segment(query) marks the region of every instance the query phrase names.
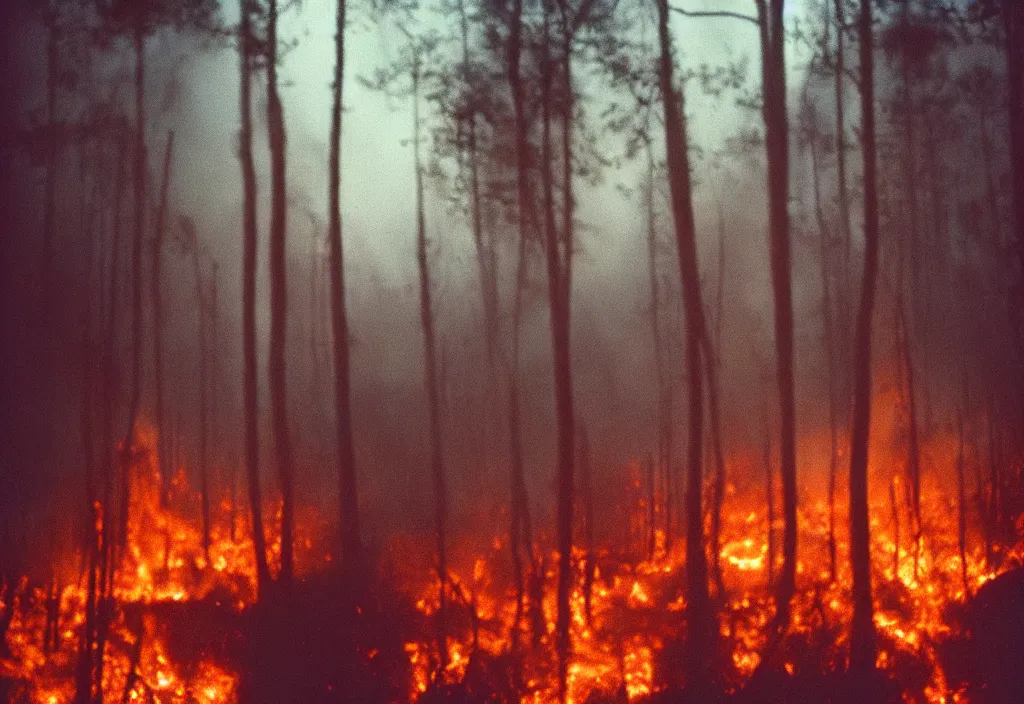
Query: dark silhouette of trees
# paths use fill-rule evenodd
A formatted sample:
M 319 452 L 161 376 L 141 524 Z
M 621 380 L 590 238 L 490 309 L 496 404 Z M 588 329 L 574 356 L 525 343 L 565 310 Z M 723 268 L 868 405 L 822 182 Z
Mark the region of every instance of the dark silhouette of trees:
M 525 590 L 521 548 L 525 550 L 532 572 L 540 572 L 534 553 L 532 528 L 527 495 L 523 454 L 519 381 L 521 334 L 525 291 L 528 278 L 528 241 L 537 236 L 538 224 L 530 181 L 531 153 L 525 103 L 526 95 L 522 70 L 524 0 L 513 0 L 509 17 L 505 56 L 507 80 L 512 101 L 516 184 L 517 258 L 512 307 L 510 351 L 508 355 L 508 414 L 511 466 L 511 487 L 510 538 L 516 593 L 516 608 L 511 637 L 513 653 L 517 649 L 519 625 L 524 613 Z M 540 604 L 531 603 L 531 611 L 536 615 L 540 610 Z M 543 619 L 533 619 L 541 627 Z M 536 582 L 541 578 L 538 574 L 531 582 Z M 539 627 L 534 632 L 539 640 Z
M 686 523 L 686 565 L 687 671 L 697 691 L 711 682 L 717 630 L 711 607 L 703 526 L 702 491 L 703 387 L 702 342 L 707 334 L 697 261 L 689 152 L 682 90 L 675 84 L 673 48 L 668 21 L 669 6 L 667 0 L 658 0 L 659 79 L 664 115 L 665 142 L 672 210 L 677 242 L 686 328 L 686 371 L 690 386 L 689 390 L 687 480 L 685 501 Z
M 836 581 L 837 563 L 835 528 L 836 514 L 836 487 L 839 458 L 839 421 L 840 392 L 838 387 L 839 369 L 836 348 L 836 314 L 833 299 L 833 284 L 835 264 L 832 251 L 834 240 L 827 222 L 823 204 L 819 144 L 822 139 L 818 125 L 817 110 L 805 91 L 801 114 L 801 140 L 810 152 L 815 220 L 818 233 L 822 293 L 821 302 L 823 341 L 826 365 L 826 383 L 828 406 L 829 429 L 828 510 L 829 533 L 828 540 L 830 582 Z M 841 213 L 841 220 L 849 213 Z
M 715 459 L 712 495 L 711 525 L 709 539 L 712 578 L 719 598 L 723 598 L 725 590 L 720 563 L 721 541 L 721 522 L 726 480 L 726 469 L 724 445 L 722 436 L 720 398 L 720 382 L 722 331 L 724 314 L 725 248 L 725 229 L 724 218 L 719 211 L 718 234 L 718 271 L 714 317 L 714 336 L 704 335 L 703 346 L 705 372 L 707 376 L 708 406 L 712 450 Z
M 240 58 L 240 157 L 243 180 L 243 366 L 243 383 L 245 426 L 246 469 L 257 574 L 257 595 L 261 595 L 271 579 L 267 559 L 260 484 L 259 444 L 259 400 L 258 396 L 255 307 L 258 239 L 257 222 L 257 184 L 253 153 L 252 102 L 251 89 L 257 54 L 253 29 L 253 17 L 256 7 L 252 0 L 242 0 L 238 42 Z
M 279 93 L 277 71 L 279 51 L 278 24 L 278 6 L 276 0 L 268 0 L 266 34 L 267 88 L 267 121 L 271 160 L 271 205 L 269 239 L 269 261 L 271 288 L 270 346 L 268 364 L 272 422 L 279 480 L 282 498 L 281 541 L 281 569 L 278 578 L 286 588 L 291 583 L 294 571 L 293 542 L 294 520 L 294 469 L 291 442 L 288 425 L 285 353 L 287 321 L 286 228 L 287 220 L 286 161 L 286 137 L 283 109 Z
M 179 221 L 178 245 L 182 254 L 190 258 L 194 277 L 194 296 L 198 324 L 197 329 L 198 363 L 198 396 L 199 448 L 198 458 L 199 470 L 202 531 L 201 543 L 206 560 L 207 567 L 211 565 L 210 556 L 211 535 L 210 492 L 210 485 L 208 459 L 209 451 L 209 408 L 208 404 L 209 366 L 209 354 L 207 322 L 208 316 L 208 306 L 202 260 L 206 249 L 201 245 L 195 224 L 190 217 L 182 216 Z
M 879 229 L 877 183 L 875 108 L 873 14 L 870 0 L 861 0 L 858 24 L 860 37 L 861 146 L 863 159 L 864 217 L 864 269 L 860 303 L 856 324 L 854 377 L 855 383 L 851 438 L 850 476 L 850 559 L 853 570 L 853 615 L 850 646 L 850 671 L 859 676 L 867 675 L 875 669 L 876 637 L 873 616 L 870 552 L 870 534 L 868 500 L 868 452 L 871 412 L 871 339 L 878 261 Z
M 343 246 L 340 207 L 340 170 L 345 46 L 346 0 L 338 0 L 335 41 L 336 61 L 334 74 L 329 163 L 329 223 L 331 315 L 334 359 L 334 381 L 340 504 L 340 552 L 343 570 L 350 571 L 357 565 L 360 549 L 357 488 L 350 399 L 351 391 L 349 334 L 345 295 Z
M 793 359 L 793 314 L 788 203 L 789 199 L 789 149 L 784 50 L 785 41 L 783 19 L 784 0 L 757 0 L 763 70 L 762 104 L 766 135 L 770 254 L 774 303 L 777 380 L 780 397 L 780 449 L 784 527 L 782 551 L 783 565 L 776 596 L 776 628 L 786 630 L 790 621 L 790 603 L 795 591 L 797 536 L 797 489 L 795 401 Z
M 164 423 L 164 382 L 163 349 L 164 329 L 162 287 L 162 264 L 166 223 L 168 191 L 170 182 L 174 140 L 174 131 L 168 131 L 160 190 L 159 203 L 156 215 L 155 234 L 152 249 L 150 291 L 153 320 L 153 336 L 155 408 L 155 420 L 158 431 L 158 458 L 160 478 L 160 500 L 162 508 L 167 506 L 171 470 L 167 429 Z
M 413 138 L 416 198 L 416 216 L 417 258 L 419 281 L 420 320 L 424 338 L 425 387 L 428 404 L 428 417 L 431 451 L 431 466 L 435 497 L 435 527 L 440 587 L 437 623 L 440 666 L 442 672 L 448 663 L 447 638 L 446 590 L 448 581 L 447 544 L 448 515 L 445 460 L 442 438 L 436 335 L 425 212 L 423 172 L 420 149 L 421 132 L 420 111 L 421 84 L 424 54 L 430 51 L 431 38 L 418 39 L 402 27 L 408 39 L 411 53 L 409 66 L 413 115 Z

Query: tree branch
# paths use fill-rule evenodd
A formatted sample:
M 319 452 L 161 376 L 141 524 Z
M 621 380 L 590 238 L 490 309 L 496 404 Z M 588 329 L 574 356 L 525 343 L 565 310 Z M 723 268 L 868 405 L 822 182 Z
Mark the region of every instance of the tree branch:
M 688 17 L 695 18 L 728 18 L 742 20 L 749 22 L 759 27 L 758 20 L 752 16 L 736 12 L 728 11 L 692 11 L 674 6 L 669 6 L 670 10 Z

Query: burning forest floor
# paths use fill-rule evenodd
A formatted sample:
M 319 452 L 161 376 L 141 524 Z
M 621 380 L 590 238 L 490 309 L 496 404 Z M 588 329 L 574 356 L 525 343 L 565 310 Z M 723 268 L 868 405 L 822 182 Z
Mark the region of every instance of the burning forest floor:
M 209 552 L 204 551 L 196 496 L 179 472 L 169 510 L 160 506 L 157 474 L 145 461 L 136 475 L 127 546 L 96 616 L 110 624 L 92 659 L 102 659 L 102 690 L 92 700 L 131 702 L 342 701 L 372 702 L 431 701 L 558 702 L 554 638 L 557 559 L 550 536 L 537 534 L 532 558 L 523 554 L 523 590 L 516 590 L 507 535 L 496 535 L 485 549 L 467 539 L 452 545 L 445 599 L 447 658 L 439 658 L 438 618 L 440 586 L 432 560 L 432 536 L 394 535 L 371 556 L 359 588 L 341 588 L 331 567 L 330 526 L 311 510 L 300 512 L 296 537 L 298 581 L 287 594 L 271 587 L 256 603 L 254 554 L 245 514 L 224 497 L 213 514 Z M 966 537 L 965 564 L 960 554 L 956 503 L 934 478 L 923 485 L 920 539 L 914 542 L 906 506 L 889 487 L 872 491 L 873 560 L 879 667 L 898 701 L 999 701 L 989 683 L 1024 658 L 1024 539 L 1021 519 L 999 541 L 972 527 Z M 825 499 L 802 499 L 799 518 L 800 556 L 792 626 L 778 650 L 780 667 L 767 675 L 758 670 L 774 608 L 769 582 L 769 548 L 763 489 L 740 490 L 730 483 L 723 508 L 720 561 L 724 591 L 713 589 L 720 633 L 719 686 L 723 697 L 744 701 L 843 701 L 851 602 L 845 505 L 837 506 L 837 574 L 830 575 L 829 512 Z M 666 551 L 664 529 L 654 530 L 654 556 L 647 555 L 652 515 L 633 467 L 623 490 L 632 502 L 621 546 L 576 547 L 567 702 L 577 703 L 671 701 L 686 678 L 678 666 L 684 634 L 684 545 L 678 540 Z M 9 622 L 0 653 L 0 695 L 15 703 L 62 704 L 76 700 L 76 675 L 86 618 L 86 566 L 80 554 L 47 583 L 4 584 L 0 616 Z M 281 545 L 270 542 L 271 569 L 275 568 Z M 977 525 L 981 507 L 972 502 L 971 523 Z

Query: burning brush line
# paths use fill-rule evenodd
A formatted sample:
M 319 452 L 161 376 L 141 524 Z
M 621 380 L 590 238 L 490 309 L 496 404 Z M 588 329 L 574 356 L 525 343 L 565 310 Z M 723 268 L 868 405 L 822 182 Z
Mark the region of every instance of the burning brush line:
M 221 498 L 213 524 L 208 563 L 194 505 L 199 499 L 180 467 L 172 482 L 172 499 L 161 509 L 159 472 L 150 459 L 138 467 L 130 514 L 128 547 L 113 583 L 110 626 L 104 651 L 102 689 L 103 701 L 228 703 L 238 701 L 241 674 L 225 654 L 204 648 L 179 659 L 167 616 L 174 608 L 193 609 L 200 619 L 204 605 L 242 614 L 254 604 L 256 568 L 246 512 Z M 437 573 L 422 561 L 431 554 L 429 536 L 394 535 L 385 554 L 420 556 L 397 575 L 398 587 L 422 617 L 420 630 L 404 634 L 409 702 L 434 688 L 487 678 L 518 643 L 515 671 L 503 673 L 520 703 L 551 703 L 559 701 L 555 644 L 557 555 L 549 535 L 539 535 L 530 581 L 520 606 L 509 575 L 510 554 L 506 536 L 495 536 L 489 549 L 474 555 L 455 549 L 446 584 L 448 650 L 443 670 L 432 623 L 438 612 L 440 589 Z M 625 546 L 573 547 L 571 651 L 566 702 L 583 704 L 596 696 L 639 702 L 673 682 L 673 648 L 685 637 L 683 575 L 686 547 L 677 540 L 667 552 L 664 527 L 655 528 L 655 556 L 647 554 L 650 519 L 662 519 L 640 490 L 642 469 L 634 462 L 623 481 L 631 503 Z M 971 529 L 964 565 L 959 550 L 957 506 L 933 474 L 923 482 L 920 538 L 914 543 L 908 507 L 885 482 L 872 486 L 872 530 L 879 668 L 897 679 L 911 700 L 938 702 L 967 700 L 944 672 L 939 652 L 943 642 L 959 634 L 948 613 L 989 580 L 1024 563 L 1024 526 L 1017 525 L 1017 545 L 997 547 L 998 568 L 986 553 L 985 539 Z M 747 489 L 728 483 L 723 510 L 720 560 L 726 592 L 716 594 L 724 690 L 737 692 L 759 666 L 774 605 L 769 576 L 770 561 L 781 564 L 781 555 L 770 555 L 769 527 L 761 487 L 750 481 Z M 13 610 L 0 675 L 14 682 L 14 700 L 42 704 L 66 704 L 75 698 L 75 669 L 85 622 L 86 585 L 81 554 L 70 585 L 8 585 L 2 596 L 2 609 Z M 789 641 L 801 644 L 783 665 L 792 676 L 811 662 L 826 673 L 845 670 L 852 608 L 845 505 L 837 505 L 839 570 L 832 581 L 829 566 L 829 511 L 826 496 L 804 497 L 799 514 L 800 559 Z M 299 577 L 328 570 L 332 555 L 322 546 L 331 529 L 314 510 L 304 509 L 297 524 L 296 554 Z M 280 538 L 269 544 L 271 570 L 280 570 Z M 594 562 L 591 594 L 586 594 L 588 560 Z M 267 514 L 280 521 L 280 505 L 267 505 Z

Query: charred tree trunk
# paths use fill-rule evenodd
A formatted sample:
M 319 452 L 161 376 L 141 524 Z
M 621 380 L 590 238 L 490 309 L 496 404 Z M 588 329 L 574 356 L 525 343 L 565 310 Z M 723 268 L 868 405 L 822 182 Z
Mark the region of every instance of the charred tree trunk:
M 656 510 L 657 512 L 656 475 L 656 465 L 654 457 L 648 452 L 646 465 L 647 473 L 647 532 L 648 536 L 647 545 L 647 560 L 653 562 L 656 555 L 657 540 L 656 539 L 657 521 Z
M 864 271 L 860 304 L 857 318 L 854 375 L 855 380 L 850 469 L 850 558 L 853 570 L 853 617 L 851 629 L 850 672 L 864 677 L 875 670 L 876 637 L 873 616 L 870 556 L 870 533 L 868 499 L 868 455 L 871 409 L 871 335 L 878 261 L 879 228 L 877 188 L 873 26 L 871 0 L 861 0 L 859 17 L 860 51 L 861 126 L 864 181 L 864 232 L 865 240 Z
M 209 439 L 207 394 L 208 384 L 208 362 L 206 298 L 204 292 L 199 242 L 195 241 L 192 253 L 195 282 L 195 295 L 198 315 L 199 389 L 198 407 L 200 431 L 200 446 L 199 457 L 202 533 L 202 546 L 208 569 L 212 565 L 210 557 L 211 531 L 210 503 L 209 498 L 210 487 L 208 461 L 208 439 Z
M 763 453 L 763 459 L 766 477 L 766 504 L 768 529 L 767 534 L 767 585 L 769 590 L 774 587 L 777 548 L 774 528 L 775 518 L 774 477 L 771 435 L 771 430 L 767 414 L 765 414 L 765 433 Z
M 554 171 L 551 143 L 552 101 L 552 78 L 555 67 L 551 55 L 550 9 L 546 0 L 543 4 L 543 28 L 541 65 L 542 157 L 541 172 L 544 195 L 544 244 L 546 260 L 549 312 L 553 356 L 558 455 L 556 516 L 559 565 L 556 593 L 556 648 L 558 656 L 559 698 L 564 701 L 567 694 L 568 661 L 570 654 L 570 600 L 572 565 L 574 438 L 574 420 L 570 348 L 571 232 L 572 212 L 570 136 L 563 134 L 563 158 L 570 159 L 564 166 L 563 199 L 563 231 L 559 234 L 555 220 Z M 566 87 L 571 91 L 570 62 L 567 54 L 563 66 Z M 564 108 L 571 113 L 571 104 Z
M 95 414 L 94 397 L 94 349 L 92 335 L 92 294 L 90 282 L 91 276 L 87 274 L 82 298 L 83 306 L 81 324 L 80 359 L 81 381 L 82 385 L 80 427 L 82 438 L 83 461 L 86 495 L 89 507 L 86 513 L 88 524 L 85 528 L 85 549 L 90 563 L 87 587 L 86 621 L 80 648 L 76 674 L 76 702 L 89 702 L 96 691 L 101 688 L 101 679 L 92 675 L 95 669 L 92 652 L 95 628 L 93 603 L 96 593 L 96 575 L 94 567 L 95 505 L 95 451 L 93 419 Z M 85 201 L 85 146 L 83 146 L 81 189 L 83 205 Z M 15 606 L 12 598 L 3 617 L 5 622 L 4 632 L 9 624 Z M 87 261 L 91 259 L 92 237 L 87 221 L 85 227 L 89 253 Z
M 581 425 L 579 434 L 580 440 L 579 456 L 581 489 L 584 517 L 584 545 L 586 556 L 584 575 L 584 606 L 587 625 L 591 624 L 592 614 L 592 594 L 596 571 L 595 533 L 594 526 L 594 504 L 591 460 L 589 439 L 585 426 Z
M 330 210 L 329 217 L 331 317 L 333 338 L 336 424 L 340 498 L 340 538 L 342 569 L 354 575 L 352 569 L 358 565 L 360 546 L 357 487 L 350 398 L 351 388 L 349 333 L 344 280 L 344 264 L 340 204 L 340 173 L 344 62 L 344 43 L 347 0 L 338 0 L 335 43 L 336 61 L 334 77 L 330 141 Z
M 725 235 L 724 218 L 720 210 L 719 215 L 719 255 L 713 342 L 710 335 L 705 335 L 703 343 L 704 363 L 707 376 L 708 403 L 712 448 L 715 460 L 715 471 L 713 485 L 710 544 L 712 577 L 719 599 L 724 596 L 725 590 L 720 561 L 721 543 L 721 521 L 725 490 L 726 472 L 721 422 L 720 395 L 721 340 L 724 305 L 725 253 L 724 247 Z
M 958 445 L 956 465 L 957 473 L 958 501 L 958 546 L 962 580 L 965 598 L 969 598 L 971 594 L 968 582 L 966 550 L 966 507 L 965 454 L 964 415 L 968 410 L 966 404 L 966 392 L 964 409 L 957 409 L 957 427 Z M 966 372 L 965 374 L 965 389 L 966 387 Z
M 895 475 L 890 482 L 889 487 L 889 495 L 893 526 L 893 564 L 892 568 L 894 581 L 899 581 L 900 551 L 900 530 L 899 505 L 896 488 L 898 481 Z
M 243 356 L 244 363 L 243 381 L 245 420 L 246 467 L 257 575 L 256 586 L 258 599 L 270 581 L 262 512 L 259 457 L 259 402 L 258 395 L 255 310 L 257 257 L 257 186 L 252 147 L 252 107 L 251 86 L 254 58 L 252 27 L 252 0 L 242 0 L 239 34 L 240 68 L 240 109 L 241 121 L 240 158 L 242 170 L 244 195 L 243 216 Z
M 674 77 L 674 58 L 668 20 L 669 6 L 667 0 L 658 0 L 658 30 L 660 50 L 659 81 L 664 113 L 666 152 L 673 217 L 677 241 L 686 329 L 686 360 L 689 383 L 689 420 L 687 450 L 686 522 L 687 534 L 686 559 L 686 614 L 688 629 L 686 667 L 696 691 L 711 684 L 717 630 L 710 603 L 703 523 L 702 494 L 703 481 L 702 470 L 703 402 L 702 343 L 707 333 L 699 278 L 688 146 L 682 89 L 677 88 Z
M 999 464 L 997 456 L 997 449 L 995 423 L 995 401 L 990 397 L 987 412 L 988 456 L 990 479 L 990 485 L 987 516 L 986 521 L 990 535 L 994 538 L 998 537 L 1000 525 L 1000 477 Z
M 498 294 L 495 250 L 484 231 L 479 169 L 476 96 L 476 88 L 471 67 L 469 44 L 469 24 L 465 0 L 459 0 L 458 7 L 461 34 L 462 64 L 461 70 L 466 96 L 465 117 L 467 132 L 466 155 L 469 169 L 471 225 L 476 254 L 484 318 L 484 336 L 488 373 L 493 374 L 498 352 Z
M 162 287 L 162 257 L 164 245 L 167 203 L 173 154 L 174 132 L 169 130 L 167 138 L 158 206 L 156 217 L 150 276 L 150 292 L 153 316 L 154 362 L 155 418 L 158 436 L 158 462 L 160 478 L 160 507 L 167 508 L 171 469 L 167 448 L 167 433 L 164 424 L 164 415 L 163 324 Z
M 517 644 L 519 624 L 523 615 L 525 594 L 520 548 L 525 547 L 532 573 L 539 569 L 534 554 L 522 450 L 519 373 L 521 320 L 528 270 L 528 242 L 537 225 L 529 180 L 530 162 L 530 149 L 525 111 L 525 98 L 521 73 L 523 0 L 514 0 L 510 21 L 507 57 L 508 81 L 513 103 L 514 115 L 517 197 L 518 249 L 516 279 L 513 302 L 511 349 L 508 373 L 509 401 L 509 433 L 512 464 L 511 491 L 511 529 L 510 534 L 517 591 L 517 604 L 512 635 L 513 651 Z M 534 640 L 539 643 L 544 618 L 536 618 L 542 606 L 530 598 L 531 622 L 539 626 L 533 628 Z M 531 584 L 537 580 L 531 576 Z
M 833 0 L 837 33 L 835 63 L 835 101 L 836 105 L 835 128 L 837 171 L 837 198 L 843 235 L 842 252 L 837 302 L 838 306 L 842 344 L 838 350 L 845 350 L 849 342 L 851 319 L 852 284 L 850 272 L 853 236 L 846 162 L 846 123 L 844 77 L 846 71 L 845 36 L 846 21 L 844 4 L 846 0 Z M 839 386 L 844 412 L 848 414 L 849 400 L 851 395 L 849 371 L 843 373 L 842 382 Z M 841 358 L 844 370 L 850 354 L 844 352 Z
M 229 537 L 233 544 L 236 540 L 235 527 L 235 462 L 228 462 L 227 477 L 223 474 L 224 465 L 222 451 L 219 419 L 220 401 L 220 339 L 218 294 L 219 266 L 218 261 L 212 261 L 209 309 L 210 320 L 209 353 L 210 398 L 209 405 L 211 436 L 210 441 L 214 466 L 218 468 L 216 475 L 221 481 L 228 484 L 228 499 Z
M 141 367 L 143 325 L 142 296 L 142 268 L 146 192 L 145 93 L 144 12 L 140 5 L 136 10 L 134 33 L 135 67 L 135 107 L 136 117 L 134 147 L 133 181 L 134 195 L 133 213 L 132 272 L 131 379 L 127 428 L 122 444 L 120 461 L 121 469 L 120 512 L 116 541 L 119 551 L 126 545 L 129 512 L 130 488 L 130 478 L 137 417 L 140 403 L 142 382 Z
M 839 434 L 838 402 L 836 384 L 837 371 L 834 316 L 832 298 L 832 280 L 831 239 L 826 221 L 821 198 L 820 169 L 816 132 L 810 135 L 809 143 L 813 178 L 815 214 L 819 232 L 822 296 L 821 305 L 823 325 L 823 338 L 826 361 L 830 445 L 828 479 L 828 517 L 829 533 L 828 538 L 830 583 L 836 580 L 835 496 L 839 456 L 838 438 Z
M 913 569 L 914 581 L 918 579 L 922 533 L 922 525 L 920 503 L 920 446 L 913 363 L 910 351 L 910 337 L 907 327 L 903 302 L 902 285 L 898 285 L 895 294 L 897 299 L 896 308 L 896 325 L 897 347 L 906 387 L 903 391 L 906 395 L 908 414 L 908 437 L 907 476 L 910 493 L 910 511 L 913 522 Z
M 447 529 L 448 517 L 445 468 L 441 426 L 435 322 L 433 313 L 428 242 L 426 233 L 423 171 L 420 152 L 420 119 L 419 106 L 420 98 L 421 62 L 420 49 L 415 47 L 411 70 L 413 110 L 413 135 L 416 199 L 417 258 L 419 272 L 420 312 L 421 325 L 424 337 L 424 380 L 428 406 L 432 474 L 435 496 L 435 535 L 437 543 L 438 575 L 440 581 L 439 604 L 437 615 L 437 633 L 440 663 L 438 672 L 443 672 L 448 663 L 447 640 L 446 586 L 448 580 L 447 565 Z
M 648 137 L 645 143 L 648 165 L 646 188 L 647 232 L 648 257 L 651 305 L 652 342 L 653 346 L 657 389 L 658 437 L 658 464 L 662 469 L 664 480 L 663 500 L 664 548 L 667 556 L 671 551 L 673 536 L 672 456 L 671 390 L 665 369 L 665 356 L 661 317 L 661 297 L 657 261 L 657 229 L 655 205 L 655 186 L 656 170 L 651 141 Z
M 282 498 L 281 541 L 281 568 L 278 579 L 287 588 L 292 581 L 294 568 L 293 547 L 294 512 L 293 499 L 293 462 L 287 415 L 286 361 L 287 302 L 286 245 L 287 204 L 286 183 L 286 140 L 283 109 L 278 90 L 277 72 L 278 50 L 277 28 L 278 9 L 276 0 L 269 0 L 267 22 L 267 114 L 271 164 L 271 203 L 269 260 L 271 291 L 270 349 L 268 359 L 272 422 L 279 480 Z
M 793 317 L 788 210 L 789 190 L 789 150 L 784 53 L 783 0 L 757 0 L 761 36 L 763 67 L 763 114 L 766 130 L 766 148 L 768 181 L 770 252 L 774 307 L 777 380 L 780 397 L 780 450 L 784 522 L 783 545 L 783 570 L 777 586 L 775 628 L 780 633 L 788 629 L 790 618 L 790 603 L 795 590 L 797 536 L 797 481 L 796 462 L 793 327 Z

